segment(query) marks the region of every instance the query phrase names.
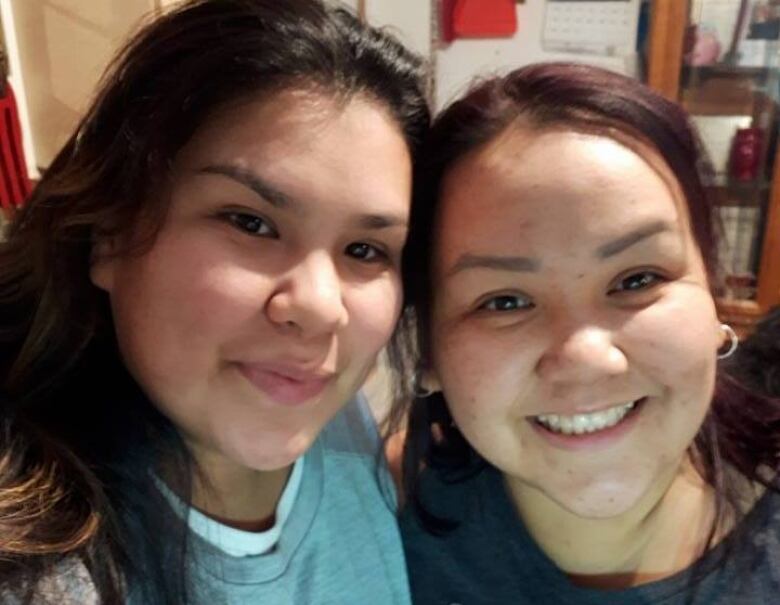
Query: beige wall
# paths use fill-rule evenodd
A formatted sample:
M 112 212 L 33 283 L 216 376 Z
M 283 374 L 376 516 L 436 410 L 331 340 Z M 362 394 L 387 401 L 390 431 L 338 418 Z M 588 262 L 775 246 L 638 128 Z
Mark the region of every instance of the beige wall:
M 411 49 L 425 57 L 429 57 L 431 50 L 432 2 L 423 0 L 366 0 L 365 5 L 366 19 L 373 25 L 380 27 L 386 27 L 395 34 Z
M 87 105 L 103 70 L 113 54 L 131 30 L 137 27 L 142 17 L 158 8 L 156 0 L 11 0 L 11 9 L 27 110 L 32 153 L 37 166 L 46 167 L 72 131 Z
M 100 74 L 114 51 L 145 14 L 171 7 L 180 0 L 0 0 L 3 28 L 9 36 L 9 54 L 17 50 L 18 57 L 11 56 L 12 78 L 19 100 L 29 164 L 45 167 L 72 130 L 88 103 Z M 438 108 L 462 90 L 475 74 L 503 70 L 533 61 L 563 59 L 583 59 L 619 71 L 632 73 L 635 58 L 566 55 L 547 53 L 541 48 L 541 31 L 545 7 L 545 0 L 528 0 L 517 7 L 519 26 L 518 34 L 510 39 L 458 40 L 443 48 L 432 49 L 432 8 L 437 0 L 364 0 L 365 11 L 370 24 L 391 28 L 413 49 L 432 59 L 436 84 L 435 104 Z M 334 0 L 354 9 L 361 0 Z

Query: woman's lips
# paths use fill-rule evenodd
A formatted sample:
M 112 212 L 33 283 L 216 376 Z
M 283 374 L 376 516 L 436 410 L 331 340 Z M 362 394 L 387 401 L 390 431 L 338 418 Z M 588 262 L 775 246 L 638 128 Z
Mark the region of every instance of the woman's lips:
M 636 401 L 632 409 L 615 424 L 592 432 L 585 432 L 580 434 L 556 432 L 533 418 L 527 419 L 537 434 L 553 446 L 560 449 L 575 450 L 581 450 L 591 448 L 601 448 L 608 447 L 618 441 L 631 430 L 644 410 L 648 397 L 642 397 Z
M 334 374 L 304 370 L 295 366 L 274 363 L 260 364 L 239 363 L 238 368 L 247 380 L 277 403 L 291 406 L 303 404 L 320 394 L 332 380 Z

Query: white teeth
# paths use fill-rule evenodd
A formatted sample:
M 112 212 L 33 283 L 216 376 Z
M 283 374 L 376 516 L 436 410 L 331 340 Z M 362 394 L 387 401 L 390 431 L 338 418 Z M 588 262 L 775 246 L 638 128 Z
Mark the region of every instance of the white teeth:
M 622 404 L 603 410 L 591 413 L 568 416 L 553 414 L 541 415 L 534 417 L 536 421 L 542 424 L 551 431 L 568 435 L 590 433 L 614 426 L 622 420 L 637 403 L 633 401 L 628 403 Z

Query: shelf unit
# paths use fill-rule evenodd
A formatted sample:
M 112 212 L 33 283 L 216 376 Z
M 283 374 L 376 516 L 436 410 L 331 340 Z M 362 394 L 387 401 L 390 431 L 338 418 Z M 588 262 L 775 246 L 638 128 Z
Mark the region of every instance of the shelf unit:
M 739 182 L 722 175 L 711 184 L 717 204 L 730 206 L 751 205 L 759 207 L 758 245 L 755 261 L 755 282 L 747 299 L 732 295 L 720 297 L 717 301 L 720 318 L 729 323 L 741 334 L 750 332 L 755 323 L 772 307 L 780 304 L 780 155 L 777 144 L 780 67 L 752 67 L 724 64 L 691 67 L 684 64 L 686 30 L 690 22 L 690 2 L 686 0 L 652 0 L 651 19 L 647 50 L 647 83 L 667 97 L 683 104 L 690 114 L 698 116 L 746 115 L 763 120 L 762 126 L 766 129 L 763 164 L 767 169 L 752 182 Z

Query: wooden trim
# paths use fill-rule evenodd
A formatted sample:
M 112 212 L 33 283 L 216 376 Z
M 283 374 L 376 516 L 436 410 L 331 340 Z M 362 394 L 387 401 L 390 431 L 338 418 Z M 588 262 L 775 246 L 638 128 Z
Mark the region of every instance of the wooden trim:
M 357 14 L 361 20 L 361 21 L 365 22 L 366 20 L 366 0 L 358 0 Z
M 758 277 L 758 285 L 757 302 L 764 313 L 771 307 L 780 304 L 780 157 L 780 150 L 775 155 L 775 161 L 772 174 L 772 182 L 771 193 L 768 201 L 769 205 L 764 226 L 764 238 L 761 255 L 761 259 Z
M 760 320 L 764 313 L 760 307 L 755 301 L 727 299 L 718 299 L 716 302 L 719 320 L 724 323 L 729 324 L 736 332 L 740 338 L 745 338 L 754 331 L 755 324 Z
M 668 98 L 677 101 L 679 94 L 679 85 L 683 54 L 685 33 L 688 22 L 689 8 L 689 0 L 653 0 L 652 7 L 648 54 L 648 84 L 653 88 Z

